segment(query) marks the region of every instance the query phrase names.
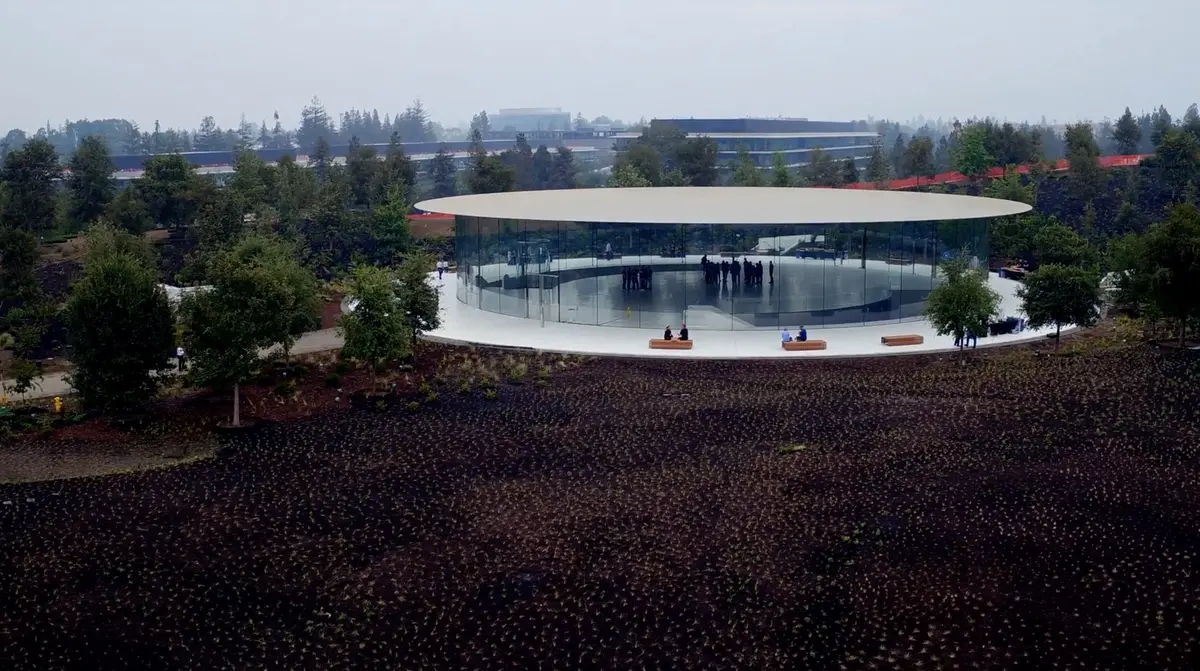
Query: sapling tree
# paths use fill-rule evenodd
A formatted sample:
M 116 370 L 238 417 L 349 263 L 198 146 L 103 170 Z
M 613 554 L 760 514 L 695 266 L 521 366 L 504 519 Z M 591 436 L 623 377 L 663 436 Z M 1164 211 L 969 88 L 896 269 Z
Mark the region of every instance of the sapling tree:
M 245 265 L 254 265 L 261 268 L 268 280 L 276 285 L 276 292 L 284 299 L 270 315 L 271 323 L 263 326 L 269 333 L 269 340 L 264 346 L 279 345 L 286 360 L 290 359 L 291 350 L 297 339 L 315 325 L 320 304 L 319 282 L 311 270 L 300 263 L 298 254 L 293 244 L 274 236 L 256 234 L 247 237 L 229 252 L 232 262 Z
M 991 320 L 997 316 L 1000 296 L 986 284 L 986 271 L 972 271 L 969 265 L 969 252 L 964 249 L 960 254 L 938 266 L 943 279 L 930 293 L 926 300 L 925 316 L 929 319 L 938 335 L 954 335 L 961 349 L 965 346 L 967 332 L 971 331 L 976 334 L 985 333 Z
M 158 284 L 148 245 L 143 240 L 106 227 L 96 227 L 89 235 L 89 248 L 82 278 L 72 286 L 65 312 L 65 321 L 72 349 L 71 358 L 74 368 L 68 379 L 85 407 L 105 411 L 129 410 L 153 398 L 174 350 L 174 321 L 166 295 Z
M 1023 309 L 1032 328 L 1054 325 L 1055 329 L 1056 350 L 1059 344 L 1062 325 L 1073 325 L 1084 327 L 1094 325 L 1099 317 L 1100 291 L 1098 274 L 1092 270 L 1078 267 L 1051 264 L 1042 266 L 1026 276 L 1024 284 L 1018 290 L 1018 296 L 1023 302 Z
M 373 387 L 377 385 L 377 371 L 384 363 L 401 359 L 411 354 L 411 328 L 404 312 L 398 304 L 392 278 L 386 270 L 372 266 L 360 265 L 354 268 L 348 294 L 354 309 L 342 317 L 340 328 L 344 341 L 342 352 L 348 358 L 362 362 L 370 367 Z

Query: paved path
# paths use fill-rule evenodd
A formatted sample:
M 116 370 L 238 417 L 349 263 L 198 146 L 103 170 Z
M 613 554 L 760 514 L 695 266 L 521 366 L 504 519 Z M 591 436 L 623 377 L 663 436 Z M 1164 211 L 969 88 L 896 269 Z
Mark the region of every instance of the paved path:
M 337 329 L 328 329 L 306 333 L 300 338 L 292 349 L 292 354 L 301 354 L 338 349 L 342 344 L 342 339 L 337 333 Z M 67 373 L 54 373 L 34 381 L 38 386 L 27 394 L 21 395 L 11 395 L 15 400 L 24 400 L 53 397 L 70 394 L 74 392 L 66 380 Z

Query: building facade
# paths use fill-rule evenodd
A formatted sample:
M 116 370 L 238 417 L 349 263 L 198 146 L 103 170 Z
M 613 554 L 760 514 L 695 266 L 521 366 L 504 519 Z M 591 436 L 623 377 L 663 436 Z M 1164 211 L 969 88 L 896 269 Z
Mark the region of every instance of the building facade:
M 651 122 L 651 128 L 676 128 L 691 137 L 708 137 L 716 142 L 718 149 L 718 164 L 729 165 L 735 159 L 740 148 L 744 148 L 756 165 L 765 168 L 772 166 L 775 154 L 782 154 L 789 169 L 807 165 L 813 150 L 819 148 L 836 160 L 852 158 L 862 165 L 867 160 L 874 144 L 880 140 L 880 135 L 869 129 L 866 122 L 811 121 L 806 119 L 761 119 L 757 118 L 711 119 L 678 118 L 674 119 L 656 119 Z M 627 133 L 618 136 L 619 145 L 627 145 L 639 136 Z

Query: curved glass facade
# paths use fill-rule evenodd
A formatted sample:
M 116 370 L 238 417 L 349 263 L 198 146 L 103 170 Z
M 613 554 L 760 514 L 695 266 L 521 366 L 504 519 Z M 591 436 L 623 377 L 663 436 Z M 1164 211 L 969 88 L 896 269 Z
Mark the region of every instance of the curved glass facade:
M 486 311 L 551 322 L 655 329 L 687 323 L 691 330 L 813 328 L 921 319 L 925 298 L 937 281 L 937 263 L 964 248 L 982 265 L 988 258 L 988 220 L 878 224 L 778 225 L 679 225 L 527 221 L 458 216 L 456 222 L 457 300 Z

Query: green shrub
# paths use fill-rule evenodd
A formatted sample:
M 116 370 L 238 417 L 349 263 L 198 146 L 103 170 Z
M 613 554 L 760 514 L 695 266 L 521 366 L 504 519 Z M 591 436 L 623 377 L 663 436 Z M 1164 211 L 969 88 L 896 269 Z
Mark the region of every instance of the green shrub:
M 291 396 L 296 392 L 297 386 L 294 380 L 286 380 L 276 385 L 274 389 L 274 394 L 281 396 Z
M 425 403 L 432 403 L 436 402 L 438 398 L 438 394 L 430 390 L 425 397 Z
M 471 385 L 469 381 L 465 381 L 460 385 L 459 392 L 461 394 L 466 394 L 470 393 L 471 389 Z
M 490 389 L 484 393 L 484 398 L 489 401 L 494 401 L 498 400 L 498 393 L 494 390 Z
M 346 361 L 342 360 L 337 362 L 334 366 L 333 370 L 337 375 L 344 376 L 349 372 L 350 366 Z
M 342 381 L 342 377 L 336 373 L 329 373 L 325 378 L 324 382 L 325 386 L 332 388 L 340 387 Z

